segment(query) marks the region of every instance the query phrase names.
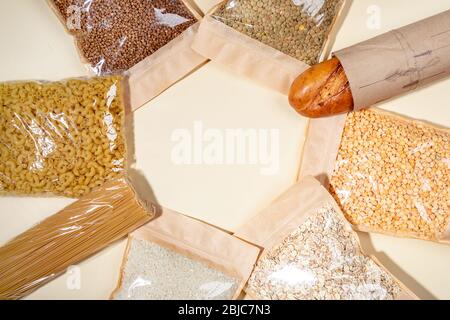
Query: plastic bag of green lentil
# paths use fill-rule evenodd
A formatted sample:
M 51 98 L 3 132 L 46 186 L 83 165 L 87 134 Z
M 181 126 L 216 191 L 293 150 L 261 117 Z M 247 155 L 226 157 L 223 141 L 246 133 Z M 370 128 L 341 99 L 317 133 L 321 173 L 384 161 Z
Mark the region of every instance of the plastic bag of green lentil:
M 193 42 L 193 49 L 208 58 L 230 67 L 235 72 L 276 90 L 284 94 L 288 93 L 290 85 L 296 77 L 311 65 L 321 61 L 328 56 L 331 46 L 333 34 L 338 21 L 346 8 L 347 0 L 226 0 L 217 5 L 203 20 Z
M 189 0 L 46 0 L 64 25 L 68 33 L 74 37 L 75 44 L 82 61 L 86 64 L 90 72 L 96 75 L 112 74 L 126 72 L 129 77 L 131 109 L 136 110 L 204 63 L 206 59 L 191 49 L 192 41 L 202 15 L 193 1 Z

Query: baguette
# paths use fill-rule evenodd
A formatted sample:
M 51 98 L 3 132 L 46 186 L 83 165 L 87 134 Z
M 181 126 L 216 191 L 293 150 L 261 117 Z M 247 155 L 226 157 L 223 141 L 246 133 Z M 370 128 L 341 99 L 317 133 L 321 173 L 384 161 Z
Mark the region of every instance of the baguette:
M 354 110 L 354 103 L 350 85 L 344 70 L 339 60 L 334 58 L 313 66 L 298 77 L 293 83 L 290 90 L 289 101 L 292 107 L 299 113 L 304 116 L 311 118 L 317 118 L 350 112 Z

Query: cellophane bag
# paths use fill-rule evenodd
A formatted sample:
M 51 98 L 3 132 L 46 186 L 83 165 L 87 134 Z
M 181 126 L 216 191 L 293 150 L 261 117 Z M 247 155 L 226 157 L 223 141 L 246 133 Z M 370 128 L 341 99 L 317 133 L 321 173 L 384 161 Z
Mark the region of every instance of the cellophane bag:
M 250 299 L 271 300 L 397 300 L 416 299 L 418 298 L 384 268 L 379 263 L 375 258 L 366 256 L 360 247 L 359 238 L 343 215 L 333 198 L 319 182 L 311 177 L 307 177 L 291 188 L 266 209 L 237 230 L 235 236 L 261 247 L 263 251 L 249 279 L 245 291 Z
M 192 0 L 47 0 L 68 31 L 74 38 L 80 56 L 91 72 L 97 75 L 115 74 L 124 72 L 128 72 L 130 84 L 131 104 L 134 111 L 205 62 L 205 58 L 200 56 L 190 48 L 193 37 L 198 27 L 198 22 L 201 17 L 200 11 Z
M 206 57 L 230 67 L 233 71 L 259 82 L 284 94 L 288 92 L 291 84 L 296 77 L 311 65 L 321 61 L 328 55 L 335 26 L 345 7 L 347 0 L 228 0 L 222 2 L 214 8 L 203 20 L 193 43 L 193 48 Z
M 108 180 L 122 176 L 126 169 L 126 145 L 124 131 L 125 123 L 124 80 L 119 75 L 87 79 L 72 79 L 54 82 L 25 81 L 0 83 L 0 193 L 22 195 L 49 194 L 76 198 L 88 193 Z
M 415 238 L 449 244 L 450 240 L 450 205 L 449 201 L 450 169 L 450 130 L 381 110 L 374 108 L 336 117 L 311 120 L 305 144 L 300 172 L 300 176 L 313 175 L 320 178 L 328 186 L 346 217 L 358 231 L 381 233 L 394 236 Z
M 110 298 L 118 300 L 229 300 L 238 298 L 253 268 L 259 253 L 259 249 L 238 239 L 227 233 L 212 226 L 165 208 L 163 208 L 161 216 L 136 231 L 130 235 L 121 270 L 119 282 Z
M 0 248 L 0 300 L 6 299 L 10 300 L 21 299 L 65 272 L 67 268 L 80 262 L 87 258 L 146 223 L 156 215 L 158 208 L 139 197 L 127 179 L 119 178 L 110 181 L 53 215 L 13 239 Z

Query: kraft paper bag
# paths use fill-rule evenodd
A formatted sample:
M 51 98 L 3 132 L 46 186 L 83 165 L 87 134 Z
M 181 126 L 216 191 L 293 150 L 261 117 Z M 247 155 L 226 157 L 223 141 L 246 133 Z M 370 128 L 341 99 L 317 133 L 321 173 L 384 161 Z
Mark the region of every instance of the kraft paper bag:
M 446 77 L 450 76 L 450 10 L 398 29 L 389 32 L 334 53 L 341 63 L 348 78 L 353 96 L 355 110 L 371 106 L 377 103 L 413 90 Z
M 372 115 L 377 119 L 388 119 L 398 125 L 410 125 L 419 130 L 432 130 L 433 135 L 443 136 L 444 145 L 440 149 L 449 149 L 445 141 L 450 141 L 444 137 L 450 137 L 450 130 L 436 125 L 402 116 L 376 108 L 366 109 L 367 110 L 356 111 L 347 115 L 340 115 L 332 117 L 310 120 L 303 149 L 299 172 L 299 180 L 307 176 L 313 176 L 333 192 L 347 217 L 346 206 L 346 198 L 358 191 L 356 185 L 357 179 L 365 179 L 373 184 L 372 193 L 377 196 L 376 204 L 380 207 L 385 196 L 382 190 L 389 187 L 382 180 L 388 177 L 378 175 L 374 172 L 359 172 L 357 168 L 347 168 L 343 171 L 339 171 L 340 166 L 350 159 L 340 156 L 340 151 L 344 136 L 344 131 L 349 117 L 365 114 Z M 450 245 L 450 216 L 444 221 L 444 232 L 441 226 L 430 225 L 436 234 L 432 237 L 418 234 L 410 227 L 403 231 L 386 231 L 390 228 L 373 227 L 368 224 L 354 223 L 354 228 L 359 231 L 380 233 L 392 236 L 416 238 Z M 421 167 L 413 167 L 413 178 L 418 181 L 425 181 L 423 188 L 431 189 L 432 193 L 445 195 L 446 189 L 439 190 L 437 183 L 443 184 L 450 171 L 450 167 L 446 168 L 445 162 L 450 160 L 450 153 L 443 154 L 435 152 L 436 159 L 432 159 L 434 167 L 443 174 L 440 178 L 436 178 L 436 183 L 428 182 L 424 175 Z M 422 220 L 426 222 L 430 216 L 445 216 L 445 202 L 440 202 L 434 197 L 431 203 L 414 195 L 407 195 L 403 191 L 397 194 L 404 196 L 406 200 L 415 203 L 410 214 L 416 216 L 418 211 Z M 376 164 L 373 157 L 379 156 L 378 152 L 368 146 L 358 151 L 358 156 L 360 163 L 367 162 L 372 166 Z M 416 152 L 426 148 L 431 148 L 435 150 L 437 142 L 433 136 L 418 144 L 413 144 L 408 152 Z M 338 188 L 331 182 L 338 171 L 346 173 L 346 187 Z M 380 134 L 389 133 L 391 129 L 380 127 Z M 404 159 L 395 161 L 402 161 L 401 165 L 409 165 L 408 156 Z M 396 216 L 393 210 L 384 209 L 378 212 L 392 212 L 392 216 Z M 349 136 L 347 132 L 352 132 L 352 127 L 347 127 L 346 140 Z M 364 216 L 366 212 L 361 212 L 360 217 Z M 449 225 L 445 229 L 445 221 Z
M 286 95 L 289 93 L 290 86 L 297 76 L 309 68 L 309 64 L 275 48 L 251 37 L 231 27 L 222 21 L 217 12 L 224 8 L 232 13 L 236 7 L 246 2 L 238 3 L 228 0 L 224 0 L 209 11 L 203 19 L 192 45 L 193 49 L 202 55 L 227 67 L 234 72 L 252 80 L 264 86 Z M 321 61 L 329 55 L 337 27 L 351 1 L 343 0 L 337 3 L 336 10 L 333 14 L 332 22 L 324 37 L 320 52 L 317 59 Z M 306 3 L 293 0 L 299 15 L 311 15 L 310 23 L 317 20 L 316 26 L 320 25 L 322 12 L 318 13 L 318 9 L 325 5 L 325 0 L 313 0 Z M 283 19 L 283 12 L 278 12 L 276 8 L 267 8 L 268 15 L 273 14 L 277 15 L 273 19 Z M 241 19 L 248 19 L 247 13 L 241 16 L 234 11 L 233 16 L 236 22 L 242 23 Z M 299 24 L 297 33 L 308 31 L 308 27 Z M 292 0 L 277 0 L 288 3 Z M 289 39 L 293 34 L 289 34 L 285 37 Z

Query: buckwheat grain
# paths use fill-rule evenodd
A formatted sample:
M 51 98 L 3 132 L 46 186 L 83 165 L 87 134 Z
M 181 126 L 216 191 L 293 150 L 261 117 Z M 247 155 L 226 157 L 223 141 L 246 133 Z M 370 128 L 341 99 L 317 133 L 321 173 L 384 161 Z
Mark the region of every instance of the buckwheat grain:
M 43 83 L 30 81 L 22 82 L 0 83 L 0 192 L 23 194 L 35 194 L 48 193 L 71 197 L 80 197 L 109 180 L 121 176 L 126 168 L 126 147 L 123 131 L 125 112 L 122 96 L 122 78 L 115 76 L 87 79 L 71 79 L 66 81 Z

